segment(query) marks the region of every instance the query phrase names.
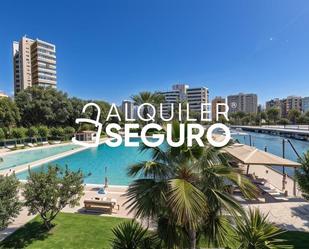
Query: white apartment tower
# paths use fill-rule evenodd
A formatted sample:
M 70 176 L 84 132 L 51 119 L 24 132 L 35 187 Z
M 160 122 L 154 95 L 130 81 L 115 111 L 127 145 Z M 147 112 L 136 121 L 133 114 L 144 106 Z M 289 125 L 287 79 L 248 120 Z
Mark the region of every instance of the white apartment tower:
M 190 109 L 190 111 L 199 112 L 200 114 L 201 110 L 202 104 L 209 103 L 209 93 L 208 88 L 204 87 L 199 87 L 197 88 L 188 88 L 187 91 L 187 101 L 189 105 Z
M 38 39 L 34 40 L 27 37 L 23 37 L 19 42 L 15 41 L 13 43 L 13 58 L 14 80 L 14 90 L 15 94 L 22 90 L 23 90 L 34 85 L 37 85 L 45 87 L 49 86 L 52 87 L 56 87 L 57 83 L 56 70 L 56 47 L 52 44 Z
M 134 111 L 135 113 L 134 103 L 132 101 L 128 100 L 123 100 L 122 103 L 121 107 L 121 111 L 122 111 L 126 118 L 131 118 L 129 119 L 135 118 L 135 114 Z
M 209 92 L 207 88 L 205 87 L 191 88 L 190 89 L 188 85 L 184 84 L 178 84 L 172 86 L 172 91 L 160 92 L 165 97 L 165 101 L 162 106 L 163 106 L 163 116 L 165 117 L 169 117 L 170 115 L 170 110 L 172 102 L 176 108 L 175 104 L 186 101 L 189 105 L 189 107 L 190 111 L 199 112 L 201 112 L 201 104 L 204 103 L 208 103 L 209 101 Z

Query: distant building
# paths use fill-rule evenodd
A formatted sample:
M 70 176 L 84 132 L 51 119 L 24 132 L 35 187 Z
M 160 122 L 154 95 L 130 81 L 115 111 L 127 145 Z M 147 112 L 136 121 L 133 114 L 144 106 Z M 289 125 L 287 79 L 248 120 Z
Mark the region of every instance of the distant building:
M 178 91 L 179 93 L 179 100 L 182 101 L 186 99 L 187 89 L 190 87 L 186 84 L 176 84 L 172 86 L 172 90 L 174 91 Z
M 213 104 L 211 104 L 212 112 L 211 110 L 212 120 L 215 121 L 216 121 L 217 111 L 217 104 L 220 103 L 226 103 L 226 99 L 222 97 L 218 96 L 214 98 L 211 103 Z M 225 111 L 225 107 L 223 106 L 218 106 L 218 108 L 219 112 L 223 112 Z
M 0 92 L 0 98 L 7 98 L 9 96 L 4 93 L 4 92 Z
M 272 99 L 266 102 L 266 110 L 268 110 L 275 107 L 276 108 L 280 108 L 281 110 L 281 100 L 279 98 L 275 98 L 273 99 Z
M 178 90 L 171 90 L 173 91 L 159 92 L 164 96 L 165 100 L 163 104 L 162 102 L 162 113 L 163 117 L 167 118 L 170 117 L 171 109 L 172 104 L 174 104 L 174 107 L 177 106 L 175 105 L 181 101 L 180 96 L 180 91 Z
M 263 105 L 262 107 L 261 103 L 259 106 L 258 104 L 257 111 L 259 113 L 260 113 L 264 111 L 265 109 Z
M 266 102 L 266 111 L 268 111 L 270 109 L 275 108 L 279 110 L 279 115 L 281 118 L 282 114 L 282 110 L 285 108 L 283 108 L 283 104 L 282 100 L 279 99 L 279 98 L 276 98 L 272 99 Z
M 309 111 L 309 97 L 304 97 L 302 100 L 302 111 L 305 113 Z
M 285 99 L 281 100 L 281 103 L 282 117 L 286 118 L 287 116 L 288 118 L 288 114 L 291 109 L 295 109 L 301 112 L 302 110 L 302 97 L 298 96 L 289 96 Z
M 14 90 L 15 94 L 22 90 L 23 90 L 34 85 L 37 85 L 47 87 L 47 86 L 56 87 L 57 83 L 56 70 L 56 50 L 55 45 L 38 39 L 34 40 L 23 36 L 19 42 L 15 41 L 13 43 L 13 58 L 14 80 Z
M 126 118 L 130 118 L 130 119 L 134 118 L 135 114 L 134 116 L 134 103 L 132 101 L 128 100 L 123 100 L 125 101 L 122 101 L 121 109 L 123 113 L 124 113 Z
M 188 101 L 190 111 L 199 112 L 201 112 L 201 104 L 204 103 L 209 103 L 209 93 L 208 88 L 204 87 L 200 87 L 196 88 L 188 88 L 187 91 L 187 103 Z
M 243 112 L 246 113 L 257 113 L 258 100 L 256 94 L 248 94 L 240 93 L 236 95 L 231 95 L 227 97 L 228 104 L 229 108 L 229 113 Z
M 161 94 L 165 97 L 165 101 L 166 102 L 162 103 L 163 117 L 167 117 L 166 118 L 170 117 L 171 109 L 171 104 L 175 104 L 174 105 L 175 108 L 177 104 L 181 102 L 188 102 L 190 111 L 199 112 L 201 111 L 201 104 L 204 103 L 208 103 L 209 99 L 209 93 L 207 88 L 205 87 L 190 88 L 187 84 L 177 84 L 172 86 L 172 90 L 171 91 L 159 92 Z

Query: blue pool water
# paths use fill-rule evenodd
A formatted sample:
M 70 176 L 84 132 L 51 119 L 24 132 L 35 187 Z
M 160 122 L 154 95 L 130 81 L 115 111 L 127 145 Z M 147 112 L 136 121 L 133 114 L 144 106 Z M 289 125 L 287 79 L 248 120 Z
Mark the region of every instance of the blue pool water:
M 66 144 L 68 145 L 63 145 L 52 147 L 45 148 L 43 147 L 37 148 L 33 150 L 23 151 L 19 151 L 15 153 L 11 153 L 2 157 L 3 161 L 0 164 L 0 170 L 6 169 L 20 165 L 43 159 L 54 155 L 68 151 L 74 149 L 81 147 L 76 145 L 70 144 Z
M 259 149 L 264 150 L 265 146 L 267 147 L 267 151 L 278 156 L 282 157 L 283 153 L 282 144 L 282 140 L 287 138 L 271 135 L 259 133 L 249 132 L 244 132 L 248 135 L 233 135 L 233 137 L 237 139 L 241 143 L 249 145 L 250 143 L 249 139 L 249 135 L 251 135 L 252 140 L 252 145 Z M 301 155 L 309 149 L 309 142 L 292 139 L 289 138 L 298 153 Z M 288 142 L 285 142 L 285 158 L 295 161 L 297 161 L 297 156 Z M 293 176 L 294 174 L 294 169 L 288 168 L 286 166 L 285 171 L 288 175 Z M 282 172 L 282 167 L 274 166 L 273 168 L 281 172 Z
M 127 170 L 129 166 L 135 163 L 151 159 L 151 155 L 150 151 L 141 153 L 138 147 L 126 147 L 122 144 L 121 146 L 114 148 L 109 147 L 103 144 L 96 148 L 91 148 L 51 162 L 52 164 L 56 164 L 60 167 L 65 167 L 66 164 L 71 170 L 76 171 L 81 168 L 85 176 L 84 183 L 103 184 L 106 175 L 110 184 L 115 185 L 127 185 L 133 180 L 127 176 Z M 242 143 L 249 144 L 249 133 L 252 138 L 252 145 L 260 149 L 264 149 L 265 146 L 267 146 L 268 151 L 279 156 L 282 156 L 282 141 L 283 137 L 257 133 L 247 132 L 247 135 L 233 135 Z M 300 155 L 309 149 L 309 142 L 290 139 Z M 297 157 L 288 143 L 286 143 L 286 158 L 296 161 Z M 18 179 L 26 179 L 28 175 L 27 171 L 17 174 Z M 286 173 L 292 176 L 293 174 L 293 170 L 286 167 Z M 42 167 L 46 168 L 46 164 L 42 166 L 31 169 L 37 171 L 42 169 Z M 276 167 L 277 170 L 281 171 L 283 167 Z
M 129 166 L 135 163 L 151 159 L 151 155 L 150 151 L 140 152 L 138 147 L 125 147 L 122 143 L 122 145 L 114 148 L 110 147 L 105 144 L 102 144 L 96 148 L 91 148 L 51 162 L 52 164 L 56 164 L 62 167 L 68 166 L 71 170 L 76 171 L 81 169 L 85 176 L 84 181 L 85 183 L 96 184 L 103 184 L 105 176 L 107 176 L 109 184 L 116 185 L 127 185 L 133 180 L 127 176 L 127 170 Z M 29 172 L 26 171 L 19 173 L 16 176 L 20 179 L 27 179 L 28 173 Z M 30 170 L 35 171 L 42 170 L 42 167 L 37 167 Z

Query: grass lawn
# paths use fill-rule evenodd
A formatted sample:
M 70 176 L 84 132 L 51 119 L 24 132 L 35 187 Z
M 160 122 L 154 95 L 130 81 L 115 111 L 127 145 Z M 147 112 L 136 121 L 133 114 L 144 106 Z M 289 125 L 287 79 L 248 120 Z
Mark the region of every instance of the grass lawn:
M 59 248 L 68 249 L 110 249 L 110 241 L 113 237 L 111 230 L 120 223 L 128 219 L 115 218 L 113 217 L 103 217 L 95 215 L 60 213 L 54 221 L 55 227 L 51 229 L 48 233 L 43 229 L 39 217 L 37 217 L 0 243 L 0 248 L 20 248 L 53 249 Z M 295 249 L 309 249 L 309 233 L 301 232 L 287 232 L 282 235 L 281 238 L 287 239 L 291 245 L 293 245 Z
M 125 219 L 110 217 L 103 217 L 95 215 L 60 213 L 54 221 L 55 227 L 50 230 L 47 234 L 42 227 L 39 217 L 35 218 L 13 234 L 0 243 L 0 248 L 20 248 L 53 249 L 59 248 L 90 249 L 110 249 L 110 239 L 113 237 L 111 229 L 120 223 L 126 220 Z

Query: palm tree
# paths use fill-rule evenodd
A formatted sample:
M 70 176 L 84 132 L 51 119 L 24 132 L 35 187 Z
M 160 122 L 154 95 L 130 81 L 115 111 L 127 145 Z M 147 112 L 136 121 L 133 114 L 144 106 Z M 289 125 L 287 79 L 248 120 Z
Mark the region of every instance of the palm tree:
M 160 103 L 164 102 L 164 96 L 158 93 L 153 93 L 146 91 L 142 92 L 140 92 L 140 93 L 131 97 L 134 102 L 135 105 L 139 106 L 143 104 L 148 103 L 153 105 L 157 108 Z M 147 114 L 149 114 L 149 110 L 147 106 L 144 106 L 143 111 L 143 118 L 147 119 Z
M 156 220 L 158 225 L 157 234 L 166 248 L 175 248 L 173 247 L 195 249 L 200 234 L 205 234 L 209 241 L 214 242 L 219 245 L 225 245 L 228 243 L 227 238 L 227 232 L 231 224 L 222 218 L 223 211 L 233 215 L 244 212 L 239 204 L 231 197 L 228 191 L 228 186 L 232 183 L 238 185 L 239 187 L 247 197 L 251 198 L 256 194 L 256 190 L 252 184 L 241 176 L 239 172 L 233 169 L 229 166 L 225 155 L 219 150 L 208 145 L 204 148 L 197 145 L 190 147 L 185 144 L 180 147 L 169 147 L 165 150 L 158 148 L 148 148 L 144 147 L 143 149 L 151 149 L 153 153 L 153 159 L 150 161 L 143 162 L 130 166 L 128 173 L 131 176 L 140 176 L 130 185 L 126 194 L 129 211 L 134 213 L 137 218 Z M 174 121 L 173 138 L 177 138 L 179 131 L 177 131 L 177 122 Z M 218 216 L 218 220 L 213 218 Z
M 307 200 L 309 200 L 309 149 L 303 156 L 299 161 L 302 165 L 299 170 L 297 170 L 295 175 L 299 185 L 302 192 L 303 197 Z
M 286 241 L 275 237 L 285 232 L 280 229 L 271 223 L 267 222 L 267 215 L 262 215 L 258 209 L 249 209 L 248 213 L 240 218 L 236 219 L 236 226 L 234 230 L 234 235 L 239 244 L 238 249 L 277 249 L 292 248 L 291 246 L 281 244 Z
M 291 109 L 288 114 L 288 116 L 289 120 L 293 123 L 291 124 L 296 124 L 297 118 L 299 118 L 301 115 L 300 111 L 299 111 L 296 109 Z
M 124 222 L 119 225 L 115 228 L 112 231 L 115 237 L 112 241 L 112 248 L 115 249 L 151 249 L 158 248 L 157 243 L 155 237 L 154 237 L 150 235 L 149 234 L 148 230 L 144 228 L 137 222 L 133 220 L 129 222 Z

